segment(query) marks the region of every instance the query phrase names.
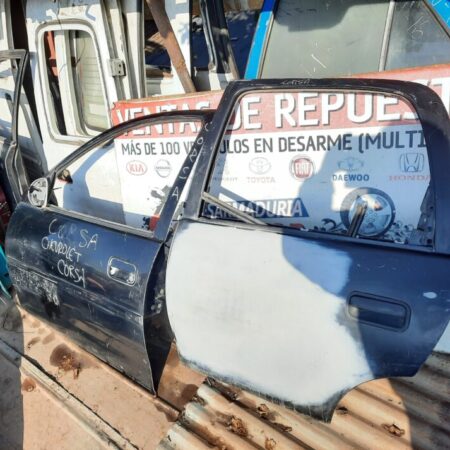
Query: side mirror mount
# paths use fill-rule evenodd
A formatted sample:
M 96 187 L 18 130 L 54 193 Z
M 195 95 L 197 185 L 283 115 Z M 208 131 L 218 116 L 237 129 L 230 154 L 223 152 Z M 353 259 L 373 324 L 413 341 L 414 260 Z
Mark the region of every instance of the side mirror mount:
M 47 178 L 39 178 L 32 182 L 28 191 L 28 199 L 31 205 L 39 208 L 43 208 L 47 206 L 48 199 L 49 185 Z

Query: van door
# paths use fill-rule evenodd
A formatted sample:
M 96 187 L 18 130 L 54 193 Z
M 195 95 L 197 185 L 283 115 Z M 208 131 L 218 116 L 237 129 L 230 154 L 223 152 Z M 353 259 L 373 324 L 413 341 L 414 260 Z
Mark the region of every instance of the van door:
M 125 61 L 117 57 L 111 37 L 111 31 L 107 22 L 107 12 L 103 2 L 93 0 L 73 7 L 70 2 L 37 1 L 31 0 L 26 4 L 27 29 L 36 99 L 43 140 L 48 166 L 52 167 L 92 136 L 110 127 L 109 111 L 113 104 L 122 97 L 120 78 L 126 73 Z
M 203 143 L 212 153 L 202 154 L 187 200 L 185 212 L 175 232 L 168 261 L 166 281 L 168 315 L 180 355 L 189 365 L 211 376 L 329 422 L 338 401 L 348 391 L 365 381 L 385 377 L 414 375 L 436 345 L 450 318 L 450 221 L 450 186 L 447 173 L 450 162 L 450 123 L 442 101 L 431 89 L 412 83 L 385 80 L 287 79 L 235 82 L 226 90 Z
M 124 47 L 117 44 L 117 39 L 113 39 L 108 19 L 109 15 L 105 3 L 94 0 L 75 5 L 70 2 L 37 1 L 31 0 L 26 4 L 27 29 L 33 80 L 46 160 L 49 167 L 53 167 L 92 137 L 111 127 L 110 112 L 112 105 L 126 93 L 130 92 L 125 79 L 127 72 Z M 103 171 L 106 170 L 113 174 L 117 173 L 115 155 L 109 152 L 103 160 L 103 167 L 93 164 L 91 177 L 86 180 L 87 187 L 93 196 L 110 202 L 111 208 L 110 217 L 118 217 L 124 213 L 114 204 L 120 191 L 119 180 L 104 180 Z M 82 191 L 75 190 L 64 198 L 64 202 L 75 203 L 82 201 Z

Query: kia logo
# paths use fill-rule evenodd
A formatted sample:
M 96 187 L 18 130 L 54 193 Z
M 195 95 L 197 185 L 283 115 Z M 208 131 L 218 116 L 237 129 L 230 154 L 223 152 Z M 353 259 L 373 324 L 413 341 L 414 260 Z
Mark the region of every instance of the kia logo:
M 129 161 L 126 165 L 126 170 L 132 175 L 136 176 L 140 176 L 144 175 L 147 171 L 147 167 L 146 164 L 141 161 L 133 160 L 135 161 Z
M 172 169 L 170 162 L 164 159 L 162 159 L 158 161 L 157 162 L 154 167 L 156 172 L 159 176 L 163 178 L 167 178 L 170 174 Z
M 314 174 L 314 165 L 311 159 L 304 157 L 300 157 L 296 156 L 291 160 L 290 165 L 290 170 L 291 174 L 295 179 L 300 180 L 306 179 L 312 177 Z
M 270 171 L 271 167 L 271 164 L 266 158 L 262 157 L 256 157 L 251 160 L 249 164 L 249 168 L 251 172 L 257 175 L 261 175 L 265 174 Z
M 425 158 L 423 154 L 419 153 L 405 153 L 400 156 L 400 170 L 405 173 L 418 173 L 424 171 L 425 162 Z

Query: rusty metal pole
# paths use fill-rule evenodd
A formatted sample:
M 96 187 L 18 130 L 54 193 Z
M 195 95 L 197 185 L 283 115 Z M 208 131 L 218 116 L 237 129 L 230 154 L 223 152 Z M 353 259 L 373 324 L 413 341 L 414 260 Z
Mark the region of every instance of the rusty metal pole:
M 146 0 L 148 6 L 152 15 L 159 32 L 163 40 L 166 49 L 183 87 L 186 93 L 197 92 L 188 70 L 181 49 L 173 31 L 170 21 L 165 11 L 164 0 Z

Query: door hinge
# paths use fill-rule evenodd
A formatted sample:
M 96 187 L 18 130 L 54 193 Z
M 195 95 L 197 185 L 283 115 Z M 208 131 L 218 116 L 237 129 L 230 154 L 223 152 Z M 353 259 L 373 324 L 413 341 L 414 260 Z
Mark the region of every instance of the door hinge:
M 120 77 L 125 76 L 125 64 L 123 60 L 115 58 L 117 59 L 110 59 L 109 62 L 110 75 L 113 77 Z

